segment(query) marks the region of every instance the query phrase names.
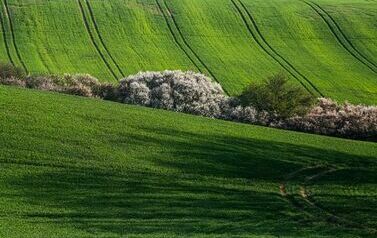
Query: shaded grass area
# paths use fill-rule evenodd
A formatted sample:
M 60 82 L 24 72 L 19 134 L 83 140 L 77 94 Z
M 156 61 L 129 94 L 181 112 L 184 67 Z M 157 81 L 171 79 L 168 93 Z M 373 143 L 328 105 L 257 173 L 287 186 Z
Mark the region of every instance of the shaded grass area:
M 363 200 L 371 204 L 376 200 L 377 144 L 346 140 L 240 124 L 133 106 L 1 86 L 0 93 L 0 237 L 90 237 L 179 237 L 183 236 L 214 237 L 371 237 L 375 235 L 372 231 L 328 221 L 321 212 L 310 206 L 296 193 L 291 195 L 299 202 L 299 206 L 280 194 L 279 187 L 281 181 L 287 179 L 288 174 L 309 166 L 335 166 L 349 170 L 343 176 L 323 177 L 313 196 L 327 194 L 327 199 L 318 201 L 341 216 L 347 216 L 338 204 L 333 204 L 330 199 L 336 199 L 351 188 L 364 191 Z M 375 228 L 374 215 L 377 209 L 374 205 L 367 209 L 357 199 L 341 200 L 348 210 L 355 211 L 351 218 Z M 306 180 L 303 175 L 289 178 L 289 184 L 298 185 Z M 352 185 L 341 181 L 353 181 Z

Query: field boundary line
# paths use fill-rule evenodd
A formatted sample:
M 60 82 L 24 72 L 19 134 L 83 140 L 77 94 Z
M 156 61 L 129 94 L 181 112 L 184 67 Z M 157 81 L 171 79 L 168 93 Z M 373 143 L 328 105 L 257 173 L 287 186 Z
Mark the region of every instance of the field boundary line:
M 97 23 L 95 19 L 94 13 L 93 11 L 89 0 L 85 0 L 86 3 L 88 8 L 89 12 L 91 18 L 97 35 L 103 47 L 114 64 L 123 78 L 125 75 L 121 68 L 112 55 L 108 49 L 107 45 L 106 45 L 104 40 L 101 34 Z
M 95 40 L 93 33 L 90 28 L 90 26 L 83 6 L 81 0 L 77 0 L 81 13 L 84 24 L 88 34 L 97 52 L 100 56 L 100 57 L 105 64 L 108 69 L 117 82 L 118 81 L 118 77 L 117 76 L 106 59 Z
M 168 14 L 168 16 L 164 10 L 163 7 L 159 1 L 161 1 L 160 0 L 156 0 L 156 2 L 159 8 L 165 19 L 166 23 L 168 26 L 169 30 L 173 37 L 176 43 L 186 55 L 194 65 L 199 71 L 199 72 L 203 73 L 203 72 L 196 61 L 192 58 L 185 48 L 186 47 L 199 62 L 215 81 L 220 84 L 220 82 L 211 70 L 193 49 L 187 41 L 184 36 L 177 23 L 175 18 L 167 4 L 165 0 L 161 0 L 162 1 Z M 224 90 L 225 94 L 229 95 L 228 91 L 224 88 L 223 87 L 223 92 Z M 175 28 L 178 33 L 178 37 L 174 32 L 173 27 Z M 178 38 L 180 38 L 182 42 L 183 43 L 180 43 Z M 170 24 L 169 19 L 170 18 L 172 22 L 172 24 Z
M 13 23 L 11 18 L 7 0 L 3 0 L 3 6 L 5 11 L 4 11 L 6 18 L 8 21 L 11 38 L 12 43 L 15 50 L 16 55 L 20 63 L 24 69 L 27 74 L 29 73 L 25 63 L 24 62 L 21 57 L 18 47 L 16 43 L 14 30 Z
M 347 37 L 340 27 L 331 15 L 319 5 L 313 2 L 303 1 L 312 8 L 322 19 L 326 24 L 341 46 L 356 59 L 367 67 L 375 73 L 377 73 L 377 65 L 372 62 L 360 52 L 359 51 L 352 43 Z
M 236 9 L 245 25 L 248 31 L 251 35 L 254 40 L 263 51 L 267 54 L 275 61 L 292 76 L 311 94 L 314 95 L 324 97 L 324 96 L 320 91 L 306 76 L 301 73 L 287 60 L 274 49 L 268 42 L 260 31 L 258 26 L 255 20 L 252 15 L 244 4 L 241 0 L 230 0 Z M 251 27 L 247 19 L 248 17 L 252 25 Z M 301 77 L 304 81 L 304 82 L 300 79 Z M 316 91 L 314 94 L 312 90 Z M 239 5 L 235 2 L 238 1 Z M 244 12 L 240 9 L 243 8 Z M 254 32 L 253 27 L 255 30 Z

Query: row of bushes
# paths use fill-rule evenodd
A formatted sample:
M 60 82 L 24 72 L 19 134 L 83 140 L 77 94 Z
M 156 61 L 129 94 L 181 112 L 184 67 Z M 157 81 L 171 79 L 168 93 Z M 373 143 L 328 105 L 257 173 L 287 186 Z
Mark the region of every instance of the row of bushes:
M 89 97 L 95 97 L 130 104 L 135 104 L 215 118 L 287 129 L 357 139 L 365 139 L 377 141 L 377 107 L 373 106 L 353 105 L 348 103 L 341 105 L 329 99 L 315 99 L 300 88 L 290 85 L 288 80 L 281 74 L 275 76 L 260 84 L 252 84 L 238 97 L 230 97 L 225 95 L 221 86 L 202 74 L 178 71 L 150 72 L 139 73 L 128 77 L 122 80 L 116 85 L 100 82 L 95 78 L 89 75 L 81 74 L 57 76 L 53 75 L 25 76 L 17 69 L 9 70 L 12 66 L 6 65 L 6 71 L 1 69 L 5 67 L 0 65 L 0 84 L 11 85 Z

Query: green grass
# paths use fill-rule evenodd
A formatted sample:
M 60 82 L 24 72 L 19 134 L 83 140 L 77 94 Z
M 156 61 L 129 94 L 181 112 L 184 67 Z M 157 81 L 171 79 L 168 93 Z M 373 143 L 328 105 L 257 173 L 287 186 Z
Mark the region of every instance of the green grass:
M 0 86 L 0 237 L 180 237 L 184 236 L 211 237 L 375 237 L 377 226 L 377 144 L 286 131 L 229 122 L 146 108 L 44 92 Z M 299 194 L 302 186 L 312 195 L 307 200 Z
M 377 104 L 377 49 L 375 23 L 377 12 L 377 1 L 359 0 L 316 0 L 307 2 L 296 0 L 162 0 L 25 0 L 2 0 L 1 9 L 0 60 L 5 61 L 11 60 L 16 64 L 23 65 L 32 73 L 48 72 L 53 73 L 89 73 L 106 81 L 111 81 L 139 71 L 176 69 L 200 71 L 219 81 L 227 92 L 232 95 L 239 94 L 249 82 L 262 80 L 281 71 L 291 76 L 292 82 L 302 86 L 317 96 L 322 95 L 342 101 L 346 100 L 356 103 Z

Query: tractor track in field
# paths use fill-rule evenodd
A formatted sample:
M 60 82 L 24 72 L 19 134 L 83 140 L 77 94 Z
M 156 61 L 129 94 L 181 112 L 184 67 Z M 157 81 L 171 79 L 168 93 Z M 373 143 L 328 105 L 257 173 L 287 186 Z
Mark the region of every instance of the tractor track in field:
M 199 66 L 196 63 L 184 48 L 179 41 L 177 37 L 174 33 L 174 32 L 170 23 L 169 24 L 168 16 L 166 16 L 165 12 L 162 7 L 159 1 L 160 0 L 156 0 L 156 3 L 161 13 L 162 13 L 169 30 L 175 42 L 178 46 L 184 53 L 199 71 L 199 72 L 203 73 Z
M 102 45 L 106 52 L 109 56 L 112 61 L 122 76 L 123 77 L 125 77 L 125 75 L 121 68 L 112 55 L 108 49 L 107 45 L 105 43 L 101 34 L 96 20 L 89 0 L 85 0 L 86 3 L 88 8 L 89 12 L 91 18 L 97 35 Z
M 174 40 L 179 47 L 185 54 L 199 71 L 199 72 L 203 73 L 199 66 L 186 50 L 184 46 L 186 46 L 188 49 L 200 63 L 210 75 L 217 83 L 220 83 L 216 76 L 214 74 L 199 56 L 193 49 L 187 41 L 178 25 L 176 20 L 165 0 L 161 0 L 163 3 L 165 7 L 168 14 L 164 11 L 163 7 L 160 2 L 160 0 L 156 0 L 156 2 L 160 11 L 163 15 L 170 32 L 174 39 Z M 178 33 L 178 37 L 174 32 L 173 27 L 175 28 Z M 227 90 L 223 88 L 224 91 L 228 96 L 229 94 Z M 178 39 L 179 37 L 182 41 L 184 45 L 182 45 Z M 169 19 L 169 17 L 172 21 L 172 24 L 170 24 Z
M 5 11 L 4 12 L 9 24 L 9 28 L 11 35 L 13 46 L 15 50 L 16 55 L 23 68 L 27 74 L 29 73 L 25 63 L 24 62 L 21 57 L 18 47 L 16 43 L 15 37 L 13 24 L 12 20 L 10 16 L 10 11 L 8 6 L 8 2 L 7 0 L 3 0 L 3 6 Z M 8 48 L 8 45 L 7 46 Z
M 275 61 L 292 76 L 310 93 L 313 95 L 317 94 L 324 98 L 324 95 L 320 91 L 306 76 L 301 73 L 287 60 L 272 47 L 264 37 L 260 31 L 258 26 L 255 20 L 252 15 L 241 0 L 230 0 L 236 9 L 245 25 L 248 31 L 254 40 L 263 51 L 267 54 Z M 306 83 L 310 85 L 311 90 L 300 78 L 302 78 Z M 252 28 L 247 20 L 248 17 L 251 22 Z M 242 8 L 246 14 L 246 15 L 242 12 Z M 238 1 L 239 5 L 235 2 Z M 314 89 L 315 93 L 312 92 Z M 253 27 L 255 30 L 254 32 Z
M 304 1 L 307 5 L 311 7 L 321 18 L 326 24 L 341 46 L 356 59 L 367 67 L 375 73 L 377 73 L 377 65 L 371 61 L 358 50 L 347 37 L 346 35 L 332 16 L 324 9 L 319 5 L 313 2 Z
M 102 60 L 103 61 L 110 72 L 115 79 L 117 81 L 118 81 L 118 77 L 117 76 L 111 67 L 109 63 L 104 56 L 95 40 L 93 33 L 90 28 L 90 26 L 82 3 L 81 0 L 77 0 L 81 13 L 84 24 L 88 34 L 97 52 L 100 56 Z
M 8 58 L 13 66 L 15 66 L 15 64 L 10 53 L 10 50 L 7 39 L 5 27 L 4 23 L 3 16 L 0 17 L 0 22 L 2 31 L 3 39 L 6 51 Z
M 312 208 L 320 212 L 320 215 L 326 217 L 325 221 L 332 224 L 336 224 L 359 229 L 366 229 L 373 234 L 377 234 L 377 230 L 346 218 L 341 217 L 328 210 L 315 201 L 312 197 L 310 193 L 307 188 L 308 184 L 312 183 L 314 179 L 315 180 L 328 174 L 341 170 L 341 168 L 320 165 L 318 166 L 305 167 L 295 171 L 287 175 L 284 180 L 280 184 L 279 188 L 281 196 L 287 199 L 292 205 L 298 209 L 303 212 L 315 216 L 311 213 L 304 210 L 306 209 L 299 203 L 298 199 L 294 197 L 295 193 L 288 192 L 289 188 L 289 184 L 288 180 L 292 179 L 296 177 L 303 172 L 318 169 L 324 169 L 323 171 L 317 172 L 313 175 L 305 177 L 304 182 L 300 183 L 299 189 L 297 193 L 299 198 Z

